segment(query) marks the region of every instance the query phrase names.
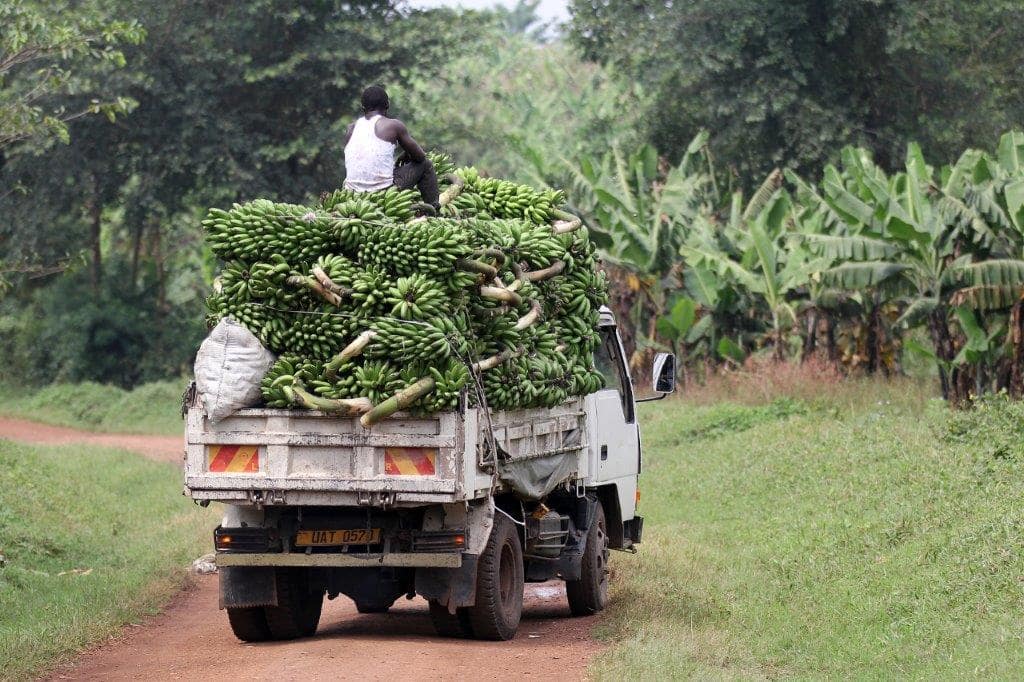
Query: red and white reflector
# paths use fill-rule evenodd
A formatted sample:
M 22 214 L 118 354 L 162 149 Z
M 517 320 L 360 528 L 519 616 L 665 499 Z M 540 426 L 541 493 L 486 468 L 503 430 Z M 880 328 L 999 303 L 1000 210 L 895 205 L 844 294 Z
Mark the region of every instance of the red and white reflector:
M 387 475 L 423 476 L 432 476 L 436 474 L 436 464 L 437 450 L 426 448 L 385 448 L 385 465 L 384 470 Z
M 208 471 L 212 473 L 253 473 L 259 471 L 259 448 L 255 445 L 210 445 L 207 450 Z

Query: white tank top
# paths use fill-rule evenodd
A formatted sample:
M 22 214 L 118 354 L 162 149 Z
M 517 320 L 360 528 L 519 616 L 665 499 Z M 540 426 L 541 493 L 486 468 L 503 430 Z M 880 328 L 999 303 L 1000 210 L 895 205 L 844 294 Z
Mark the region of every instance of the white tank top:
M 375 132 L 375 124 L 382 116 L 376 115 L 368 119 L 362 116 L 356 121 L 350 138 L 344 149 L 346 176 L 344 188 L 359 192 L 367 192 L 385 189 L 393 185 L 394 169 L 394 160 L 396 144 L 380 139 Z

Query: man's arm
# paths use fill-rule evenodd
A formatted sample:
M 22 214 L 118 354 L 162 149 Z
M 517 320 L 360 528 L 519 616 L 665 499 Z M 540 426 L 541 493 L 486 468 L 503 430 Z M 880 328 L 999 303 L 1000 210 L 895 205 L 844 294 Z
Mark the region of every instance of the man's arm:
M 426 155 L 421 147 L 413 138 L 404 124 L 400 120 L 394 119 L 389 120 L 391 131 L 395 136 L 395 140 L 412 161 L 416 163 L 420 163 L 426 160 Z
M 353 122 L 348 125 L 347 130 L 345 136 L 345 144 L 347 144 L 351 138 L 355 126 L 355 122 Z

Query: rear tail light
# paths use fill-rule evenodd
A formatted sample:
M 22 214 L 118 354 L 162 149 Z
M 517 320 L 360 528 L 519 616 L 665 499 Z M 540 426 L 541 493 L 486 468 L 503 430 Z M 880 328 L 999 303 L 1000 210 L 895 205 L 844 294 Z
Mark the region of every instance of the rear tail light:
M 412 538 L 412 552 L 457 552 L 466 549 L 466 531 L 458 530 L 449 531 L 417 531 Z
M 217 527 L 214 532 L 214 543 L 216 551 L 229 552 L 265 552 L 270 550 L 272 539 L 268 529 L 257 527 L 227 528 Z

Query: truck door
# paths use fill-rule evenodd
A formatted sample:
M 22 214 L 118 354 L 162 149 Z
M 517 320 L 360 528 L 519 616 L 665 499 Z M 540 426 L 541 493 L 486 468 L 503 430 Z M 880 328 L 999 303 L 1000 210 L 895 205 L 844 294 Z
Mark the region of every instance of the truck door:
M 594 354 L 596 368 L 605 378 L 605 387 L 594 395 L 595 415 L 595 426 L 597 462 L 597 482 L 610 482 L 618 479 L 633 478 L 631 487 L 635 487 L 635 478 L 639 472 L 639 434 L 636 422 L 635 407 L 631 384 L 621 345 L 614 326 L 599 327 L 601 342 Z

